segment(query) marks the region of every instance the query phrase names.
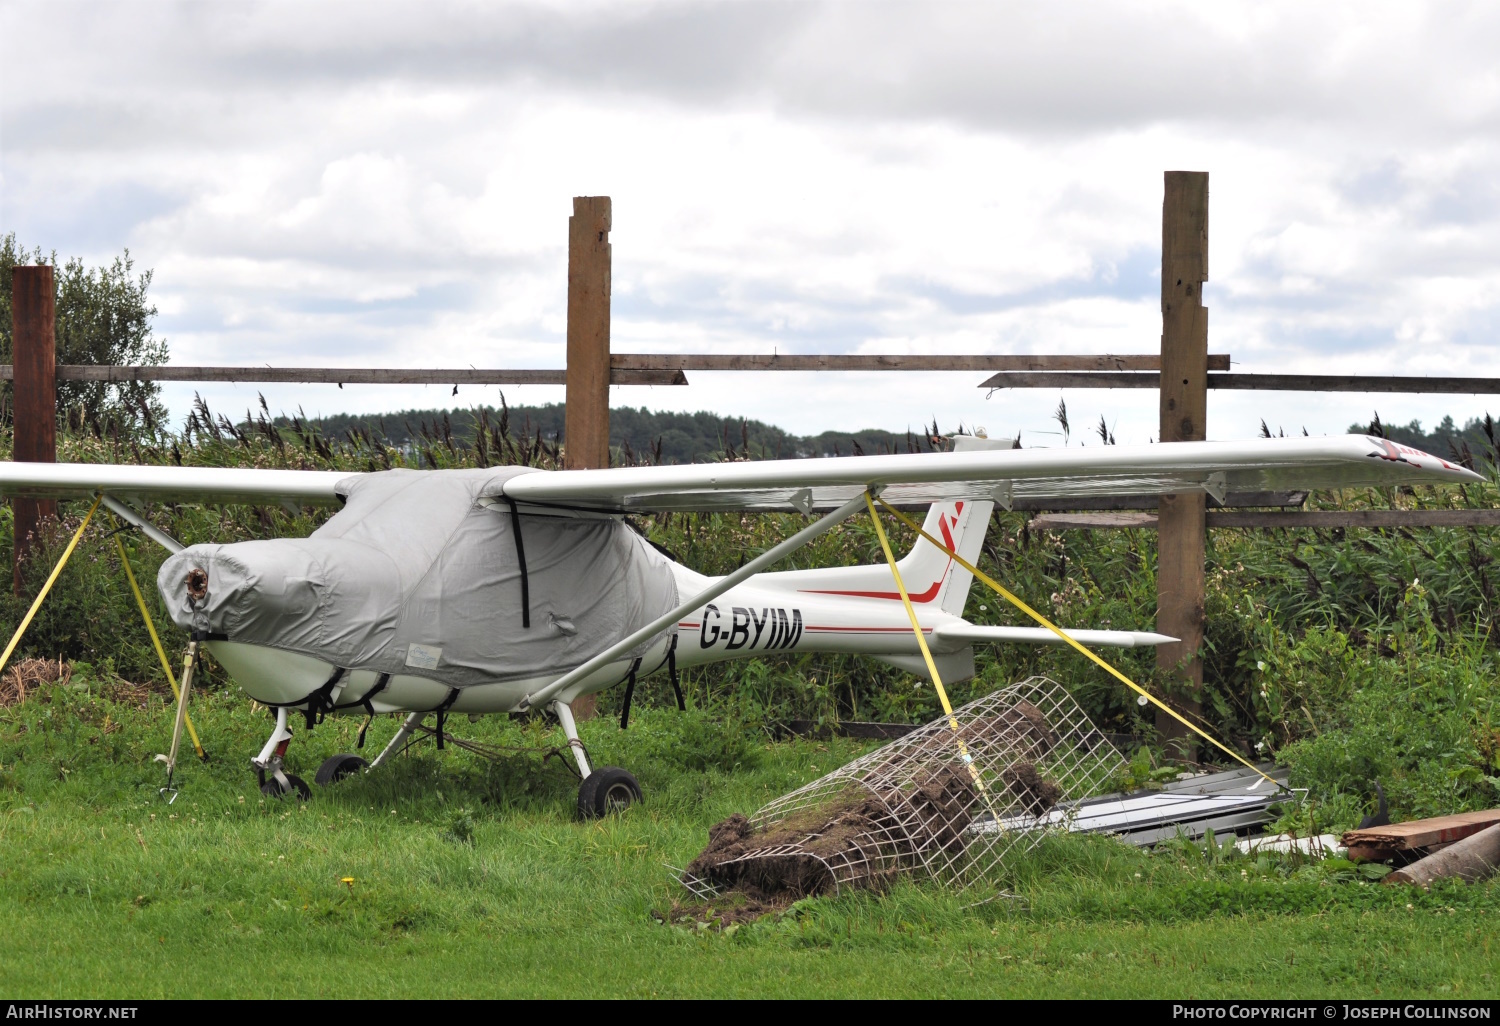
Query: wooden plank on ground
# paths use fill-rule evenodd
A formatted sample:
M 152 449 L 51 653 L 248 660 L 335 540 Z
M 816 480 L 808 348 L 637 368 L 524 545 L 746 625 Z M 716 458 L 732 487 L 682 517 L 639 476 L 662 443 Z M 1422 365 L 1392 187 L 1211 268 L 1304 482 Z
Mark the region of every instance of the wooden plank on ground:
M 1450 845 L 1444 845 L 1441 853 L 1430 854 L 1424 858 L 1384 877 L 1382 882 L 1386 884 L 1406 883 L 1426 888 L 1437 879 L 1456 878 L 1471 883 L 1481 882 L 1493 876 L 1500 865 L 1500 826 L 1492 826 Z
M 1401 851 L 1454 842 L 1469 836 L 1500 822 L 1500 808 L 1391 824 L 1348 831 L 1342 835 L 1343 843 L 1353 851 L 1355 846 L 1392 849 Z

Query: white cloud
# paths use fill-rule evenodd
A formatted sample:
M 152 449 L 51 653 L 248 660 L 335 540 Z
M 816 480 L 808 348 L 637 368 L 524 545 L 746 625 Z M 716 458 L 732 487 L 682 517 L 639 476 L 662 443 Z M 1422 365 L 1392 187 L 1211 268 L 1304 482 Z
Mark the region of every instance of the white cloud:
M 1493 62 L 1500 18 L 1488 5 L 1097 4 L 999 5 L 671 3 L 533 5 L 205 4 L 123 3 L 0 7 L 0 226 L 34 244 L 99 260 L 127 245 L 155 273 L 161 323 L 177 362 L 561 366 L 569 196 L 607 193 L 615 198 L 615 345 L 620 351 L 1151 352 L 1160 329 L 1156 292 L 1162 169 L 1184 167 L 1211 171 L 1211 350 L 1233 352 L 1241 369 L 1493 374 L 1500 293 L 1500 75 Z M 960 419 L 999 431 L 1046 429 L 1056 393 L 981 393 L 975 376 L 695 375 L 689 389 L 616 389 L 621 402 L 759 416 L 799 431 Z M 1253 433 L 1262 415 L 1291 429 L 1339 430 L 1378 407 L 1392 420 L 1480 411 L 1477 398 L 1231 394 L 1211 397 L 1210 432 L 1223 437 Z M 446 401 L 447 391 L 276 387 L 267 396 L 279 405 L 376 410 Z M 1146 391 L 1069 394 L 1077 423 L 1106 413 L 1123 441 L 1155 434 L 1155 394 Z M 507 390 L 511 402 L 560 400 L 560 390 Z M 209 390 L 234 408 L 246 389 Z M 465 389 L 460 402 L 496 396 Z

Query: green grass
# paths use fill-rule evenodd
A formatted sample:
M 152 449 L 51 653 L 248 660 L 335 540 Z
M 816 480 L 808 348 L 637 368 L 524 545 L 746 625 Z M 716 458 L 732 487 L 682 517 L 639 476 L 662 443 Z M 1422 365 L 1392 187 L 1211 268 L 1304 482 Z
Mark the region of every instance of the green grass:
M 270 729 L 210 659 L 195 716 L 215 762 L 183 767 L 183 796 L 169 810 L 156 796 L 170 714 L 122 681 L 158 681 L 160 673 L 103 520 L 89 531 L 18 654 L 72 660 L 79 688 L 57 688 L 0 713 L 0 991 L 4 996 L 683 995 L 1495 996 L 1492 941 L 1500 884 L 1413 893 L 1372 883 L 1345 862 L 1251 861 L 1185 846 L 1144 853 L 1102 839 L 1056 838 L 1010 866 L 1004 885 L 1020 897 L 977 904 L 928 885 L 805 902 L 786 915 L 729 931 L 655 921 L 681 895 L 664 865 L 688 862 L 718 818 L 755 807 L 859 754 L 852 742 L 770 742 L 760 728 L 780 718 L 924 721 L 937 713 L 935 694 L 905 674 L 854 657 L 810 656 L 693 668 L 682 681 L 696 712 L 676 715 L 664 677 L 642 680 L 629 733 L 601 720 L 584 727 L 595 761 L 630 767 L 646 786 L 648 802 L 618 819 L 584 825 L 573 819 L 575 784 L 561 760 L 518 750 L 497 764 L 421 749 L 377 775 L 318 792 L 309 806 L 262 801 L 246 763 Z M 1338 831 L 1372 809 L 1379 780 L 1398 819 L 1495 806 L 1500 796 L 1500 595 L 1491 578 L 1500 543 L 1495 530 L 1210 532 L 1203 715 L 1215 732 L 1240 748 L 1280 759 L 1314 800 L 1285 822 Z M 557 463 L 553 449 L 495 431 L 469 449 L 430 432 L 413 453 L 256 424 L 233 425 L 200 407 L 182 434 L 77 431 L 59 442 L 66 461 L 355 469 Z M 1022 513 L 992 519 L 981 562 L 1032 604 L 1075 628 L 1149 627 L 1155 616 L 1155 540 L 1151 531 L 1033 533 Z M 983 646 L 976 677 L 950 689 L 959 703 L 1036 673 L 1062 681 L 1102 729 L 1138 736 L 1130 777 L 1140 783 L 1169 772 L 1151 720 L 1116 682 L 1072 652 L 1056 647 Z M 723 574 L 803 525 L 791 515 L 662 515 L 640 524 L 697 571 Z M 149 515 L 188 543 L 309 534 L 328 512 L 158 504 Z M 1500 507 L 1500 448 L 1485 454 L 1489 483 L 1460 489 L 1357 490 L 1319 499 L 1346 508 Z M 874 532 L 865 520 L 845 523 L 781 567 L 878 562 Z M 353 723 L 345 719 L 296 736 L 292 766 L 309 779 L 323 756 L 352 748 Z M 457 720 L 460 734 L 525 750 L 557 744 L 545 726 Z M 84 509 L 67 503 L 26 570 L 38 588 Z M 1180 698 L 1144 649 L 1111 654 L 1111 660 L 1155 691 Z M 1022 622 L 978 589 L 967 613 L 980 624 Z M 125 535 L 138 577 L 153 579 L 163 554 Z M 26 604 L 0 590 L 0 627 L 7 636 Z M 148 590 L 170 652 L 185 643 Z M 0 553 L 11 547 L 11 511 L 0 503 Z M 370 730 L 375 750 L 396 727 L 385 719 Z
M 1244 753 L 1277 758 L 1315 799 L 1314 820 L 1321 829 L 1350 827 L 1375 807 L 1378 781 L 1398 819 L 1495 807 L 1500 799 L 1500 593 L 1491 577 L 1500 549 L 1500 530 L 1486 529 L 1209 531 L 1203 690 L 1193 697 L 1156 666 L 1153 649 L 1111 650 L 1108 659 L 1167 701 L 1198 700 L 1208 730 Z M 392 466 L 467 467 L 516 463 L 547 468 L 559 464 L 555 445 L 507 434 L 497 423 L 469 446 L 429 424 L 419 446 L 405 453 L 357 433 L 329 440 L 300 422 L 277 430 L 264 413 L 236 424 L 198 403 L 183 431 L 125 430 L 92 422 L 59 436 L 59 457 L 67 462 L 363 470 Z M 1156 622 L 1155 532 L 1133 530 L 1050 533 L 1029 530 L 1029 514 L 1001 512 L 990 523 L 979 563 L 1034 607 L 1076 628 L 1142 628 Z M 759 724 L 788 719 L 925 722 L 940 712 L 935 692 L 904 672 L 854 655 L 803 655 L 692 667 L 683 674 L 683 688 L 698 707 Z M 160 669 L 125 579 L 107 516 L 99 516 L 25 636 L 18 655 L 67 659 L 104 679 L 157 680 Z M 1103 670 L 1063 646 L 985 645 L 976 650 L 976 677 L 948 685 L 958 704 L 1032 675 L 1060 681 L 1101 729 L 1134 737 L 1133 777 L 1145 782 L 1179 753 L 1156 732 L 1155 714 Z M 673 513 L 637 518 L 638 526 L 700 573 L 724 574 L 806 524 L 798 515 Z M 306 536 L 327 520 L 330 511 L 153 503 L 147 513 L 158 526 L 187 543 Z M 1319 494 L 1314 504 L 1339 508 L 1500 508 L 1499 436 L 1474 464 L 1488 475 L 1485 484 Z M 869 519 L 854 517 L 777 568 L 879 563 L 879 547 Z M 28 596 L 40 588 L 87 506 L 63 503 L 64 523 L 48 523 L 24 572 Z M 974 590 L 965 614 L 980 625 L 1030 623 L 981 587 Z M 165 553 L 132 533 L 122 536 L 139 579 L 152 581 Z M 168 650 L 180 653 L 186 642 L 149 586 L 149 599 Z M 19 621 L 28 603 L 0 588 L 0 635 Z M 637 693 L 643 706 L 671 701 L 666 677 L 643 679 Z M 11 545 L 12 513 L 0 503 L 0 553 Z M 233 684 L 210 660 L 202 678 L 212 690 Z M 601 695 L 603 709 L 618 709 L 621 688 Z M 0 425 L 0 460 L 9 455 L 10 433 Z M 891 524 L 899 548 L 911 540 Z
M 213 762 L 184 764 L 181 797 L 170 808 L 155 796 L 162 774 L 150 757 L 168 745 L 169 713 L 158 697 L 137 705 L 111 700 L 97 684 L 49 691 L 0 714 L 0 991 L 6 997 L 752 996 L 1495 997 L 1494 952 L 1500 886 L 1442 887 L 1427 893 L 1369 883 L 1343 863 L 1255 860 L 1178 844 L 1147 854 L 1104 839 L 1056 838 L 1010 866 L 1005 885 L 1017 898 L 950 894 L 929 884 L 801 902 L 788 913 L 729 931 L 659 923 L 652 915 L 682 896 L 664 864 L 683 865 L 705 843 L 707 826 L 732 811 L 747 811 L 865 750 L 858 742 L 770 741 L 746 725 L 655 708 L 640 711 L 629 733 L 602 719 L 583 725 L 594 758 L 635 770 L 649 793 L 645 805 L 599 823 L 573 819 L 574 781 L 557 759 L 520 751 L 496 765 L 426 746 L 375 775 L 319 790 L 308 804 L 261 799 L 246 763 L 270 724 L 230 690 L 210 694 L 195 708 Z M 296 734 L 291 767 L 309 778 L 322 756 L 351 748 L 354 722 L 340 719 Z M 524 749 L 557 743 L 544 724 L 456 721 L 461 735 Z M 372 748 L 395 731 L 389 718 L 371 728 Z

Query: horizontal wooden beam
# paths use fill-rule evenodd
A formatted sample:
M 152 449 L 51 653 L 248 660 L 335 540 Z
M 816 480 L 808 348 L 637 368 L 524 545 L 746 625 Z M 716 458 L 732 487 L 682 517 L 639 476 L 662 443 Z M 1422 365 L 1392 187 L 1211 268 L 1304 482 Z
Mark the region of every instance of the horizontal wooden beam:
M 615 354 L 611 355 L 611 368 L 641 370 L 756 371 L 1076 371 L 1152 371 L 1160 369 L 1160 358 L 1157 354 L 1105 355 L 861 355 L 658 354 Z M 1229 354 L 1212 354 L 1208 357 L 1210 370 L 1228 371 L 1231 363 Z
M 1500 509 L 1452 509 L 1448 510 L 1377 510 L 1280 512 L 1235 510 L 1211 511 L 1206 514 L 1206 527 L 1213 528 L 1283 529 L 1288 528 L 1404 528 L 1459 527 L 1500 527 Z M 1143 512 L 1109 512 L 1105 513 L 1049 513 L 1036 516 L 1027 526 L 1041 530 L 1110 529 L 1124 528 L 1156 529 L 1157 515 Z
M 1158 522 L 1156 513 L 1116 511 L 1093 513 L 1044 513 L 1033 518 L 1027 525 L 1029 530 L 1046 530 L 1051 531 L 1117 529 L 1133 528 L 1155 530 Z
M 150 381 L 378 384 L 563 385 L 567 375 L 565 369 L 387 368 L 58 365 L 57 380 L 112 382 Z M 991 369 L 996 361 L 1155 361 L 1157 357 L 876 357 L 801 356 L 797 357 L 658 357 L 612 356 L 611 385 L 687 385 L 685 370 L 901 370 L 954 371 Z M 1215 373 L 1208 376 L 1208 388 L 1219 389 L 1436 394 L 1500 394 L 1500 378 L 1314 375 Z M 995 373 L 980 385 L 985 388 L 1158 388 L 1159 374 L 1153 371 L 1009 371 Z M 12 379 L 11 365 L 0 365 L 0 380 Z
M 611 355 L 611 385 L 687 385 L 686 371 L 919 371 L 976 372 L 1151 372 L 1160 367 L 1158 355 L 880 355 L 628 354 Z M 366 384 L 469 384 L 474 385 L 565 384 L 565 369 L 360 368 L 59 365 L 57 379 L 116 383 L 136 381 L 245 382 Z M 1229 354 L 1209 355 L 1209 369 L 1227 371 L 1231 363 Z M 0 365 L 0 380 L 11 380 L 11 365 Z
M 1207 377 L 1208 389 L 1434 394 L 1500 394 L 1500 378 L 1345 375 L 1317 375 L 1214 373 Z M 981 383 L 980 388 L 1159 388 L 1159 374 L 1155 372 L 1102 372 L 1003 372 L 995 374 Z
M 1500 394 L 1500 378 L 1355 375 L 1298 375 L 1231 373 L 1208 376 L 1209 389 L 1268 390 L 1322 392 L 1366 392 L 1432 394 Z
M 136 381 L 178 381 L 191 382 L 381 384 L 490 385 L 565 385 L 565 369 L 473 369 L 367 368 L 152 366 L 58 365 L 56 376 L 58 380 L 122 383 Z M 685 385 L 689 382 L 681 369 L 611 369 L 611 385 Z M 0 381 L 12 378 L 11 365 L 0 365 Z

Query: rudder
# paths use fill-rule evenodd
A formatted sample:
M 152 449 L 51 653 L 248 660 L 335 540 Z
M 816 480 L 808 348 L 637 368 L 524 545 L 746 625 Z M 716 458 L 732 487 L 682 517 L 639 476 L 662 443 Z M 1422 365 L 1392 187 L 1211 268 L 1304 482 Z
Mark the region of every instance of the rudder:
M 956 563 L 941 550 L 922 538 L 918 538 L 912 550 L 898 562 L 913 603 L 932 602 L 944 612 L 961 617 L 973 579 L 972 574 Z M 977 564 L 994 504 L 989 501 L 964 500 L 934 504 L 930 507 L 922 528 L 969 562 Z M 990 439 L 964 435 L 955 439 L 955 451 L 1011 448 L 1015 443 L 1009 439 Z

